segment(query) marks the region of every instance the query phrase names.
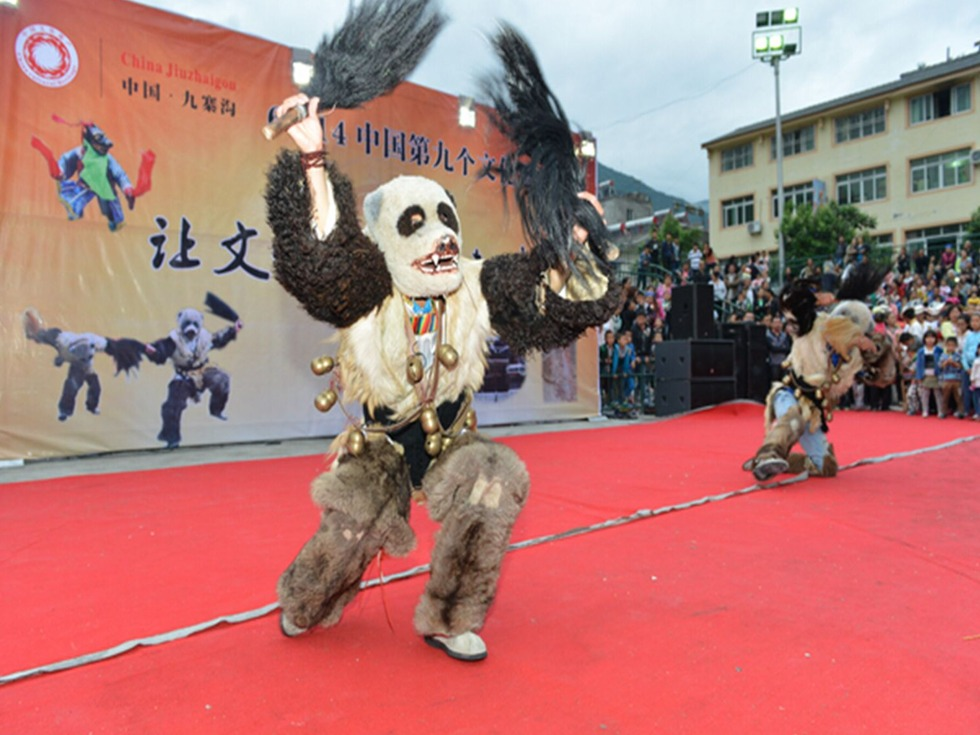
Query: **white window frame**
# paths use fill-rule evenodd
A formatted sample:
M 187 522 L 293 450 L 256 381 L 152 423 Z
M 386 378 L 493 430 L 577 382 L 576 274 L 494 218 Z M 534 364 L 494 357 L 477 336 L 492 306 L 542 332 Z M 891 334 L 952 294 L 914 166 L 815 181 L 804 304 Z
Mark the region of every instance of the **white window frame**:
M 815 127 L 811 124 L 782 134 L 783 140 L 783 156 L 788 157 L 811 151 L 815 149 Z M 775 135 L 771 139 L 771 161 L 776 159 Z
M 962 114 L 972 109 L 972 91 L 970 82 L 965 82 L 944 87 L 913 97 L 909 98 L 909 119 L 910 125 L 918 125 L 948 116 Z M 938 115 L 936 107 L 936 96 L 944 92 L 949 93 L 949 112 L 943 115 Z M 961 102 L 961 96 L 965 96 L 965 103 Z
M 722 227 L 725 228 L 743 225 L 755 220 L 755 199 L 753 195 L 746 196 L 722 201 Z
M 968 184 L 972 181 L 972 168 L 969 147 L 958 150 L 911 160 L 909 177 L 911 190 L 913 194 L 921 193 Z
M 879 106 L 848 115 L 840 116 L 835 119 L 835 139 L 837 143 L 843 143 L 883 133 L 886 128 L 886 118 L 884 104 Z
M 754 165 L 753 144 L 749 142 L 744 144 L 735 146 L 722 151 L 721 164 L 722 173 Z
M 839 204 L 857 204 L 887 199 L 887 171 L 885 166 L 873 168 L 836 176 L 836 198 Z
M 814 205 L 816 198 L 816 193 L 813 180 L 798 184 L 784 187 L 784 201 L 792 201 L 795 207 L 805 204 L 810 206 Z M 771 203 L 773 218 L 780 218 L 780 210 L 778 200 L 778 190 L 772 190 L 771 195 Z

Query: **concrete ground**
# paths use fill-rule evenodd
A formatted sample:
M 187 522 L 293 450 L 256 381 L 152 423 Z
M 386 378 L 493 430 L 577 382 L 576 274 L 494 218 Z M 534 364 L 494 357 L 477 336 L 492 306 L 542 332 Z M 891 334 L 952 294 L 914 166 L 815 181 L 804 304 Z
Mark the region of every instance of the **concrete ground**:
M 327 452 L 332 437 L 217 445 L 184 447 L 171 451 L 160 449 L 112 453 L 55 459 L 48 459 L 0 465 L 0 485 L 5 484 L 55 478 L 97 474 L 136 471 L 217 463 L 311 455 Z M 634 421 L 599 418 L 542 423 L 530 423 L 479 428 L 482 434 L 493 438 L 538 433 L 588 429 L 656 420 L 654 416 L 642 416 Z

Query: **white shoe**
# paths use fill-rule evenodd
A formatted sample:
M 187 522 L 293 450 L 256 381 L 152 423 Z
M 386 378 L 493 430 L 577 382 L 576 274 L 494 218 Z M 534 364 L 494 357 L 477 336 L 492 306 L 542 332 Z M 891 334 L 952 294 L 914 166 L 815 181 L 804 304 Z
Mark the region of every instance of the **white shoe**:
M 424 640 L 427 644 L 444 652 L 452 658 L 463 661 L 479 661 L 487 658 L 487 649 L 485 643 L 476 633 L 466 632 L 456 636 L 450 637 L 435 635 L 424 636 Z
M 295 637 L 301 635 L 309 629 L 299 627 L 293 624 L 286 616 L 284 612 L 280 612 L 280 627 L 283 634 L 288 637 Z
M 759 482 L 764 482 L 779 474 L 786 472 L 789 468 L 788 462 L 784 459 L 777 457 L 769 457 L 758 460 L 752 470 L 754 476 Z

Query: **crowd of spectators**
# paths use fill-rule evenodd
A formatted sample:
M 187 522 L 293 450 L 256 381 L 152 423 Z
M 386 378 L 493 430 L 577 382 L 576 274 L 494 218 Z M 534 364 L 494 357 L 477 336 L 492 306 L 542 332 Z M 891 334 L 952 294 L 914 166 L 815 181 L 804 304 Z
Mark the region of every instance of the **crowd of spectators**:
M 903 367 L 895 384 L 883 389 L 857 384 L 840 407 L 859 410 L 902 410 L 911 415 L 970 418 L 980 421 L 980 301 L 980 268 L 973 245 L 968 239 L 958 247 L 951 243 L 932 253 L 920 248 L 910 255 L 904 246 L 895 254 L 883 286 L 870 299 L 876 330 L 890 336 Z M 709 246 L 695 246 L 682 255 L 675 240 L 668 235 L 662 242 L 650 241 L 643 247 L 635 270 L 620 275 L 626 279 L 626 295 L 620 310 L 603 326 L 600 353 L 600 383 L 604 413 L 629 417 L 653 405 L 655 382 L 655 352 L 659 342 L 671 339 L 671 303 L 673 288 L 695 282 L 711 285 L 716 322 L 756 322 L 764 325 L 771 378 L 778 380 L 791 345 L 778 309 L 778 295 L 771 286 L 769 253 L 762 252 L 743 258 L 718 259 Z M 823 290 L 834 292 L 852 268 L 873 255 L 859 236 L 848 242 L 841 237 L 832 256 L 822 259 L 810 258 L 795 267 L 788 267 L 783 280 L 799 277 L 815 279 Z

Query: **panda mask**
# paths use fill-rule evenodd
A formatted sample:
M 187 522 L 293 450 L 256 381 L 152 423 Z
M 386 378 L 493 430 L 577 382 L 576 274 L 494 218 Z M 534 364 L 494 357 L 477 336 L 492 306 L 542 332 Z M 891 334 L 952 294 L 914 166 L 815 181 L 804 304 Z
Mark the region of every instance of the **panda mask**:
M 201 334 L 203 326 L 203 315 L 198 311 L 191 308 L 179 311 L 177 319 L 178 327 L 178 331 L 182 340 L 189 348 L 193 350 L 195 346 L 197 338 Z
M 450 194 L 439 184 L 423 177 L 401 176 L 386 183 L 367 196 L 364 205 L 367 234 L 379 245 L 395 286 L 402 294 L 412 297 L 431 297 L 448 295 L 457 290 L 463 281 L 458 261 L 462 242 L 457 210 Z

